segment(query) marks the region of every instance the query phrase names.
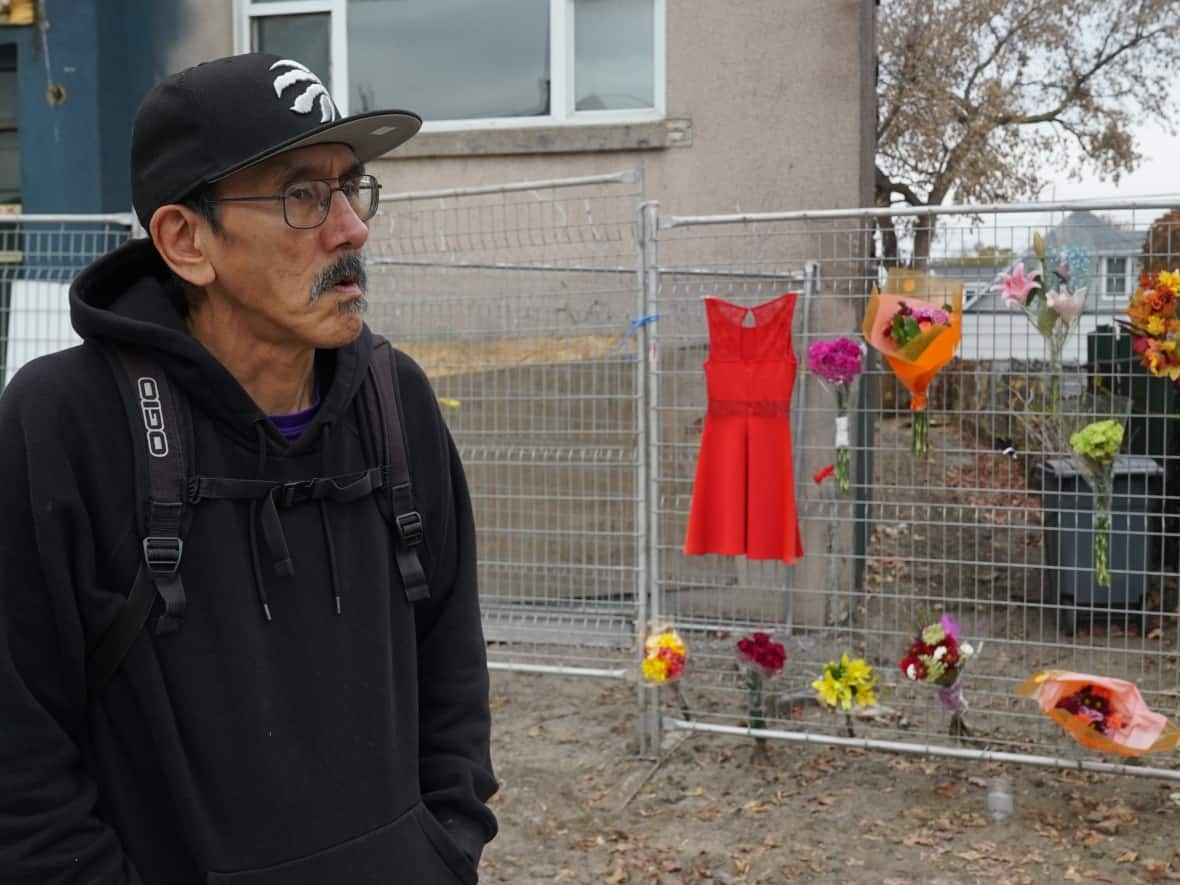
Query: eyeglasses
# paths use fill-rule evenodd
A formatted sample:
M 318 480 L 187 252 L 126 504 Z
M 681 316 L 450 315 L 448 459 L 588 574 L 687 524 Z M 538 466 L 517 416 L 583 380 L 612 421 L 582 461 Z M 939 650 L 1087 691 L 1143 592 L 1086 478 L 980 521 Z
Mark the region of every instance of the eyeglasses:
M 277 200 L 282 202 L 285 223 L 296 229 L 310 229 L 322 225 L 329 215 L 333 194 L 338 191 L 342 193 L 360 220 L 367 221 L 375 215 L 378 208 L 380 185 L 373 175 L 367 174 L 345 179 L 321 179 L 294 182 L 286 187 L 282 194 L 215 198 L 206 198 L 209 203 L 269 201 Z

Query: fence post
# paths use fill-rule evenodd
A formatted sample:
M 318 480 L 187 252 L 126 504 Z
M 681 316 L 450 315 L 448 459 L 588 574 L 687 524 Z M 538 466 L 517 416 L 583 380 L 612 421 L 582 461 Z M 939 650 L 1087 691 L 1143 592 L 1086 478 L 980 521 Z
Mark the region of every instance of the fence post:
M 640 205 L 640 259 L 641 263 L 640 316 L 652 318 L 641 326 L 639 345 L 639 443 L 637 479 L 639 502 L 639 580 L 637 596 L 637 634 L 642 638 L 648 624 L 661 615 L 659 556 L 659 445 L 660 435 L 658 363 L 659 353 L 657 312 L 659 280 L 657 235 L 658 225 L 658 201 L 646 201 Z M 640 682 L 640 753 L 645 755 L 659 750 L 661 742 L 660 692 Z

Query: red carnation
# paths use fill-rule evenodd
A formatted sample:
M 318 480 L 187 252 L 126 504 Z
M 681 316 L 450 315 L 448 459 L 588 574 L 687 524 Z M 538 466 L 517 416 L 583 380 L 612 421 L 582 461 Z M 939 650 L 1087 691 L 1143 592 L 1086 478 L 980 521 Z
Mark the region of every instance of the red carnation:
M 738 660 L 747 665 L 764 677 L 769 678 L 781 672 L 787 658 L 784 646 L 780 643 L 772 641 L 768 634 L 761 632 L 754 632 L 751 636 L 741 638 L 737 643 L 736 649 Z

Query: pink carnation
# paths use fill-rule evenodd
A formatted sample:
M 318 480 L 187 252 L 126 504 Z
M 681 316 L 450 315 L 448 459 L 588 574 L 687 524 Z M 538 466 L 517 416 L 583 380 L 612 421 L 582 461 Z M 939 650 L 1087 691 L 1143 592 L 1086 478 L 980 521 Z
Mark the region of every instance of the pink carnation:
M 850 384 L 863 370 L 862 353 L 860 347 L 852 340 L 846 337 L 842 337 L 829 341 L 818 341 L 809 346 L 807 362 L 809 370 L 828 383 L 839 383 Z

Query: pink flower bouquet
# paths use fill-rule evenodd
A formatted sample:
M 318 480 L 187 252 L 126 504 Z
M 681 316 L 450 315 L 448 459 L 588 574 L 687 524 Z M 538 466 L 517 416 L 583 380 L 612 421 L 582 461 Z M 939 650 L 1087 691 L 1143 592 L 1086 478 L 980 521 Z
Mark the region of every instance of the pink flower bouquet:
M 838 490 L 846 495 L 850 489 L 849 407 L 851 386 L 863 370 L 863 357 L 861 347 L 850 338 L 843 337 L 828 341 L 817 341 L 808 348 L 807 368 L 835 392 L 837 407 L 835 442 L 836 455 L 835 474 Z

